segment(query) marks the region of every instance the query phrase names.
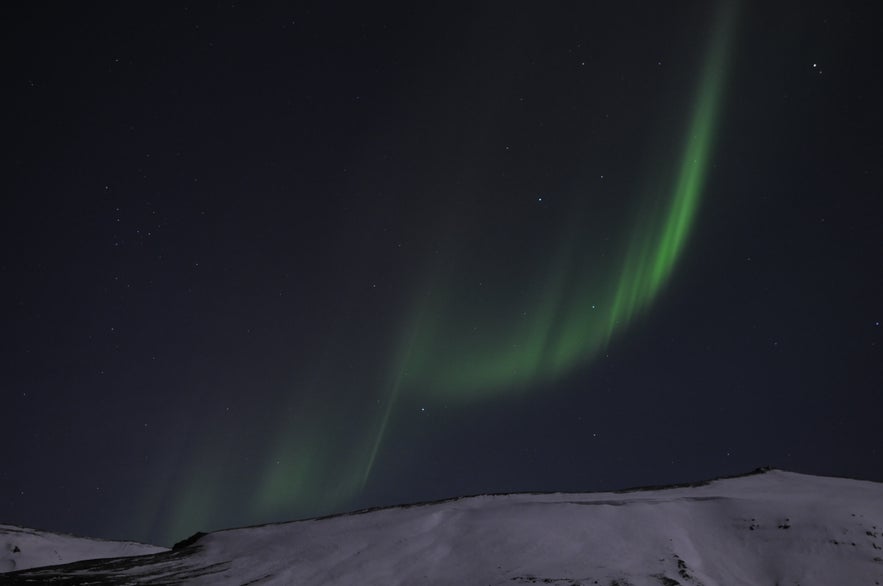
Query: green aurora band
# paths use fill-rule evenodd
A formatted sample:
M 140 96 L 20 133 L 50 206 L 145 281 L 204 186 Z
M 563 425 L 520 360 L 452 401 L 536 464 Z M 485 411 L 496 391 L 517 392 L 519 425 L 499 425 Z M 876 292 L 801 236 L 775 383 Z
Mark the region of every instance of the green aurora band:
M 612 274 L 619 277 L 610 283 L 610 275 L 600 274 L 573 243 L 580 239 L 567 236 L 545 280 L 524 298 L 522 305 L 531 309 L 523 312 L 497 310 L 490 304 L 473 303 L 461 292 L 441 297 L 428 295 L 416 324 L 417 336 L 410 336 L 405 381 L 399 381 L 411 392 L 426 393 L 437 398 L 471 400 L 556 379 L 593 359 L 609 342 L 612 336 L 652 303 L 667 282 L 683 252 L 699 206 L 707 172 L 720 101 L 727 34 L 725 25 L 717 34 L 706 63 L 687 132 L 676 180 L 659 214 L 659 195 L 651 192 L 645 199 L 645 208 L 635 225 L 625 255 Z
M 528 307 L 531 311 L 520 311 L 513 305 L 499 308 L 500 298 L 478 299 L 479 295 L 450 287 L 451 277 L 433 279 L 445 285 L 429 287 L 409 323 L 394 368 L 394 378 L 365 469 L 363 484 L 369 479 L 396 403 L 403 393 L 440 402 L 475 401 L 503 394 L 508 394 L 557 380 L 600 355 L 612 338 L 653 302 L 670 278 L 684 250 L 697 213 L 707 175 L 724 82 L 724 72 L 733 19 L 731 3 L 720 11 L 692 109 L 675 179 L 667 197 L 653 191 L 647 194 L 620 262 L 612 267 L 595 267 L 580 248 L 579 226 L 565 233 L 545 277 L 524 294 L 517 307 Z
M 320 359 L 313 377 L 303 376 L 286 384 L 301 389 L 261 416 L 268 434 L 259 438 L 232 437 L 223 429 L 204 429 L 181 457 L 180 477 L 159 481 L 145 490 L 144 503 L 151 510 L 140 521 L 145 535 L 153 534 L 170 543 L 198 530 L 338 512 L 366 488 L 394 425 L 397 405 L 417 402 L 429 404 L 467 403 L 522 392 L 559 380 L 600 356 L 612 338 L 648 308 L 667 283 L 683 253 L 701 201 L 723 89 L 724 70 L 733 16 L 731 11 L 723 9 L 706 58 L 684 138 L 679 164 L 672 169 L 670 190 L 648 190 L 620 254 L 600 260 L 577 213 L 549 256 L 524 263 L 525 274 L 519 276 L 519 289 L 506 288 L 510 275 L 479 291 L 467 285 L 488 268 L 482 256 L 477 267 L 466 257 L 436 269 L 393 345 L 388 374 L 362 381 L 334 371 L 331 354 Z M 262 454 L 249 465 L 231 464 L 231 453 Z M 368 391 L 342 400 L 334 389 L 362 386 Z M 244 500 L 249 506 L 234 514 L 227 505 Z

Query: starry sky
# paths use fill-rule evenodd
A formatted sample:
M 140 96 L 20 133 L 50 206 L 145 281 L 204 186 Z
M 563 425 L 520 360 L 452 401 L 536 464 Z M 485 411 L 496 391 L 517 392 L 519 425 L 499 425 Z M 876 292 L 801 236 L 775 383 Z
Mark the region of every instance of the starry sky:
M 705 479 L 768 465 L 800 472 L 883 480 L 883 299 L 879 5 L 832 2 L 502 2 L 389 4 L 264 2 L 257 6 L 228 2 L 189 4 L 29 4 L 4 21 L 5 190 L 2 235 L 2 316 L 0 522 L 103 537 L 170 544 L 196 531 L 309 517 L 361 508 L 489 492 L 602 490 Z

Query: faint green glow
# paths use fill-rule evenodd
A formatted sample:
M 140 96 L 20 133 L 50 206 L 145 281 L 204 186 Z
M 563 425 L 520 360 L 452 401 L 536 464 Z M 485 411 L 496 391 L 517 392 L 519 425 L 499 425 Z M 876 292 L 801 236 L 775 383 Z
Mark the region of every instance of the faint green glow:
M 282 415 L 270 448 L 260 453 L 261 463 L 256 468 L 253 491 L 250 498 L 252 519 L 267 521 L 299 518 L 335 512 L 342 503 L 349 502 L 361 488 L 360 478 L 357 472 L 368 451 L 365 445 L 352 446 L 353 433 L 357 437 L 365 433 L 364 424 L 358 419 L 354 410 L 344 408 L 332 401 L 323 404 L 322 399 L 305 400 L 300 396 L 292 401 L 294 407 Z
M 213 523 L 217 518 L 219 508 L 223 508 L 221 501 L 222 494 L 219 490 L 223 485 L 225 465 L 224 458 L 226 451 L 223 446 L 212 446 L 209 441 L 204 441 L 193 451 L 193 455 L 199 454 L 198 461 L 194 458 L 184 470 L 184 476 L 178 484 L 173 502 L 165 523 L 157 528 L 161 535 L 162 542 L 170 544 L 192 534 L 197 531 L 221 528 Z
M 314 439 L 321 436 L 313 429 L 306 429 L 298 422 L 292 421 L 290 425 L 280 430 L 272 448 L 266 454 L 257 478 L 258 482 L 252 502 L 256 514 L 260 516 L 272 514 L 282 508 L 298 502 L 314 502 L 317 495 L 311 493 L 321 474 L 320 468 L 323 459 L 322 446 Z

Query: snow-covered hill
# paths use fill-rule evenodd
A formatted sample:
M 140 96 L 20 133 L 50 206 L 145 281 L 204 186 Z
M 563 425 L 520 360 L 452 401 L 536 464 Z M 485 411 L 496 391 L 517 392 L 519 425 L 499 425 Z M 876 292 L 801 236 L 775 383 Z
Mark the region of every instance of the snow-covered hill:
M 169 552 L 140 557 L 86 562 L 3 575 L 11 583 L 113 583 L 405 585 L 428 584 L 472 585 L 533 584 L 626 586 L 661 585 L 750 586 L 874 585 L 883 583 L 883 483 L 809 476 L 775 470 L 693 486 L 588 494 L 521 494 L 471 497 L 426 504 L 389 508 L 312 520 L 221 531 L 207 534 Z
M 132 542 L 109 541 L 85 538 L 0 524 L 0 572 L 7 572 L 43 566 L 63 564 L 84 560 L 103 558 L 115 558 L 148 554 L 168 551 L 166 548 Z

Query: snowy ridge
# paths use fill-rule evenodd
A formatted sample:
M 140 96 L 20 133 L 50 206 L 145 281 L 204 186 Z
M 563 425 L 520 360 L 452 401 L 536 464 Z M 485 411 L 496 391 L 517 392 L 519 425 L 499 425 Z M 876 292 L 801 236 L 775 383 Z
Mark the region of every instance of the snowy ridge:
M 54 565 L 101 558 L 116 558 L 166 552 L 167 548 L 132 542 L 110 541 L 86 538 L 0 524 L 0 572 L 7 572 L 43 566 Z
M 775 470 L 684 487 L 587 494 L 520 494 L 470 497 L 421 505 L 389 508 L 326 518 L 213 532 L 168 552 L 134 558 L 92 561 L 1 575 L 0 583 L 203 584 L 322 584 L 350 585 L 463 584 L 534 584 L 626 586 L 850 585 L 883 584 L 883 483 L 809 476 Z

